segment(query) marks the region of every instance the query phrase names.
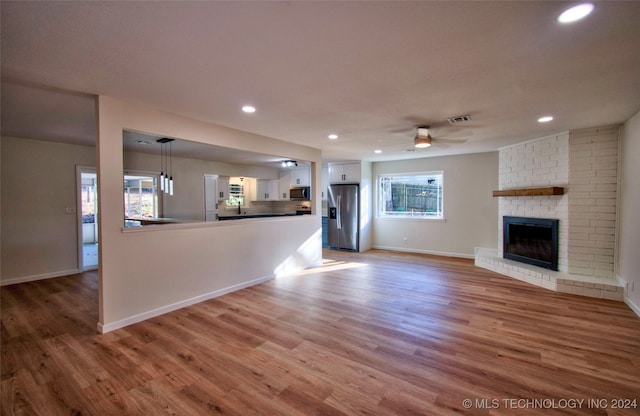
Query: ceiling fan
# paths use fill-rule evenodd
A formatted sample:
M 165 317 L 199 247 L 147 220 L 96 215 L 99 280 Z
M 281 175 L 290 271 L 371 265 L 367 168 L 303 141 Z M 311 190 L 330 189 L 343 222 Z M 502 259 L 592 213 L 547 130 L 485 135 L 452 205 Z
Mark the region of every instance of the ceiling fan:
M 408 117 L 404 120 L 412 123 L 414 127 L 393 129 L 388 131 L 397 137 L 402 137 L 405 144 L 401 146 L 407 146 L 407 141 L 413 138 L 413 146 L 403 149 L 412 152 L 434 146 L 441 148 L 446 148 L 453 144 L 464 143 L 468 140 L 461 137 L 473 136 L 474 132 L 470 129 L 468 125 L 462 126 L 472 119 L 469 115 L 446 118 L 446 123 L 440 122 L 435 122 L 435 126 L 431 123 L 427 123 L 423 120 L 417 117 Z M 401 143 L 395 142 L 398 144 L 389 144 L 395 148 Z M 384 140 L 378 140 L 380 143 Z

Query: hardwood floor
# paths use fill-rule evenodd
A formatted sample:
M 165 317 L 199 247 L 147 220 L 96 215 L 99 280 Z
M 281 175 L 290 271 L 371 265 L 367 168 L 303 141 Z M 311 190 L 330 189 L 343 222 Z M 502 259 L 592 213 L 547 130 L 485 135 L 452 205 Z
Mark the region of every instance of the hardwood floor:
M 472 261 L 378 251 L 355 253 L 325 251 L 325 265 L 294 276 L 281 278 L 102 335 L 95 333 L 97 317 L 97 272 L 11 286 L 1 288 L 1 411 L 2 415 L 378 415 L 450 415 L 454 414 L 547 415 L 563 414 L 640 415 L 640 319 L 623 303 L 555 293 L 475 267 Z

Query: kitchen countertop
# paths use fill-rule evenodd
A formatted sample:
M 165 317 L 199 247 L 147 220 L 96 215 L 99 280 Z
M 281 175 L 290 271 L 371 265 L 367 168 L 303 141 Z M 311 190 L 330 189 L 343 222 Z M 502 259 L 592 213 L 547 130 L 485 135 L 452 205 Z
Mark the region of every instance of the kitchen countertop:
M 125 223 L 130 223 L 126 226 L 138 226 L 138 224 L 141 226 L 153 225 L 168 224 L 183 223 L 188 221 L 171 218 L 125 218 Z
M 228 220 L 234 220 L 254 218 L 276 217 L 287 216 L 296 216 L 296 213 L 263 213 L 261 214 L 248 214 L 228 216 L 219 216 L 218 219 L 219 221 Z

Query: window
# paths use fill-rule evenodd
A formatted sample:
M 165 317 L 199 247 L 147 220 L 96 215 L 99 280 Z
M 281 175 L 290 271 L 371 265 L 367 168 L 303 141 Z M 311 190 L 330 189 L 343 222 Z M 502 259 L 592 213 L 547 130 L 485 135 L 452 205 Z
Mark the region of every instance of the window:
M 229 196 L 226 202 L 227 207 L 245 206 L 244 183 L 244 178 L 231 178 L 229 185 Z
M 157 177 L 150 175 L 124 175 L 124 200 L 125 218 L 158 218 L 158 212 Z
M 378 175 L 378 217 L 393 218 L 410 218 L 443 219 L 443 172 L 426 172 L 420 173 L 385 175 Z

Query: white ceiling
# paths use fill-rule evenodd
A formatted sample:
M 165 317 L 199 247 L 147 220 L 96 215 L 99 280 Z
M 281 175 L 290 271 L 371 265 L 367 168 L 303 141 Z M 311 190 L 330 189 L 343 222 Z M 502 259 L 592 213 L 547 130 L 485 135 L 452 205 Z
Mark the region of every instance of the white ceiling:
M 2 135 L 86 143 L 95 141 L 94 94 L 104 94 L 225 126 L 322 149 L 325 160 L 389 160 L 486 151 L 517 142 L 572 129 L 622 123 L 640 110 L 640 2 L 598 1 L 595 12 L 583 21 L 562 27 L 554 19 L 570 2 L 540 1 L 487 2 L 427 1 L 293 2 L 2 2 Z M 411 152 L 414 126 L 431 124 L 433 138 L 465 140 Z M 445 117 L 469 114 L 472 120 L 459 126 L 448 125 Z M 250 116 L 239 110 L 243 104 L 253 104 L 259 110 Z M 537 118 L 550 113 L 556 120 L 539 125 Z M 336 142 L 327 139 L 329 132 L 341 136 Z

